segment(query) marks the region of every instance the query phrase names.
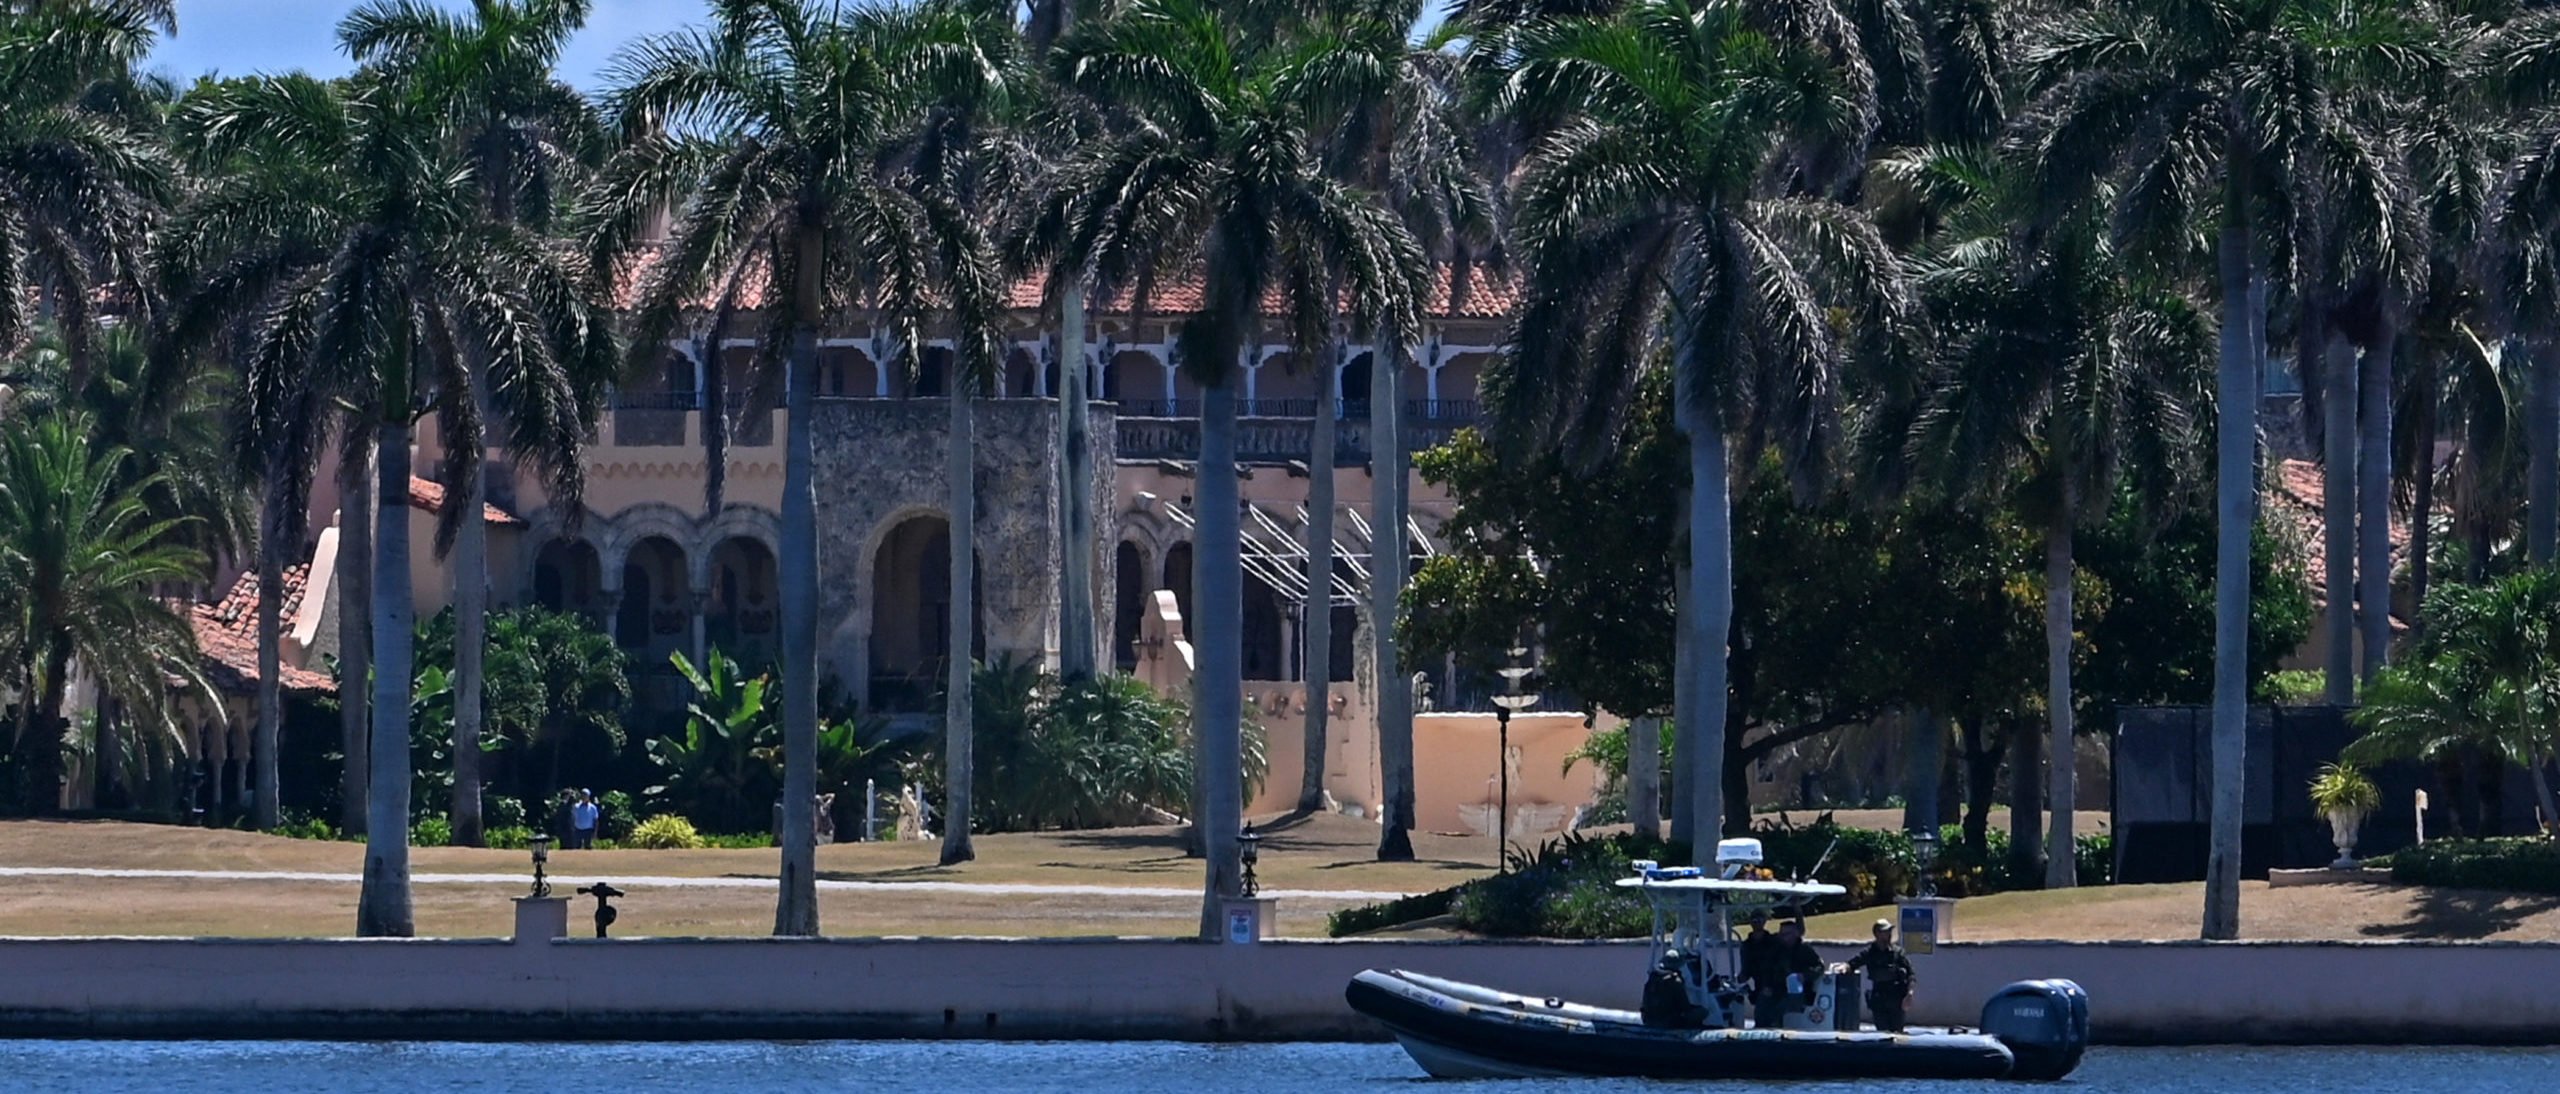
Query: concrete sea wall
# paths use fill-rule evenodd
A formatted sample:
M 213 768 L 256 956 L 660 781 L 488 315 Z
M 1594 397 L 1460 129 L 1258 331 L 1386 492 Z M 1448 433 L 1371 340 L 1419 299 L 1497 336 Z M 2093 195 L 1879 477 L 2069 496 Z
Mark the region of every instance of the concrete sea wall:
M 1341 988 L 1360 968 L 1394 967 L 1606 1005 L 1632 1006 L 1644 953 L 1640 944 L 1277 941 L 1238 946 L 1167 940 L 822 939 L 818 940 L 216 940 L 0 938 L 0 1035 L 31 1037 L 642 1039 L 921 1037 L 1233 1040 L 1376 1039 L 1382 1032 L 1345 1008 Z M 1920 958 L 1915 1021 L 1968 1023 L 1991 990 L 2021 977 L 2068 976 L 2090 990 L 2096 1036 L 2109 1043 L 2560 1043 L 2560 944 L 1997 943 L 1947 946 Z

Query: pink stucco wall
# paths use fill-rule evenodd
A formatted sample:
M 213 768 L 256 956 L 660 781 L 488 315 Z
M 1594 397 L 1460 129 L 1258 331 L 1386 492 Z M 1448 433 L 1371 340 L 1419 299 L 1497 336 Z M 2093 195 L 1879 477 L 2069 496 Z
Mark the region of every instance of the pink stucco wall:
M 0 939 L 0 1033 L 247 1036 L 494 1037 L 950 1036 L 1228 1039 L 1377 1037 L 1379 1031 L 1344 1008 L 1341 987 L 1362 967 L 1401 967 L 1520 991 L 1631 1006 L 1644 953 L 1639 944 L 1282 942 L 1240 947 L 1165 940 L 584 940 L 516 945 L 505 941 Z M 2107 1042 L 2553 1041 L 2560 1034 L 2560 944 L 2065 944 L 2007 943 L 1949 946 L 1919 959 L 1919 1020 L 1970 1022 L 1985 995 L 2012 979 L 2063 975 L 2090 989 L 2096 1036 Z

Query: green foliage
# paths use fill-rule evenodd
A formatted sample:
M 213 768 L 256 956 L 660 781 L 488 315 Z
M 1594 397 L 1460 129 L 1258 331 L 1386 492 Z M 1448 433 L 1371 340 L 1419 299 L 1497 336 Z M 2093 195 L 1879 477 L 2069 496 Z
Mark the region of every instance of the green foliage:
M 691 684 L 694 698 L 682 733 L 649 740 L 645 746 L 663 781 L 643 791 L 655 808 L 671 809 L 697 821 L 710 832 L 763 833 L 771 828 L 771 809 L 780 792 L 784 737 L 777 688 L 771 675 L 749 675 L 716 647 L 699 669 L 679 652 L 670 659 Z M 818 731 L 820 793 L 857 791 L 866 779 L 894 777 L 908 743 L 887 738 L 885 720 L 823 719 Z
M 598 839 L 619 840 L 627 837 L 640 818 L 632 794 L 621 790 L 610 790 L 598 795 L 599 814 L 598 823 Z
M 2268 677 L 2260 693 L 2271 702 L 2282 705 L 2316 705 L 2326 701 L 2325 674 L 2319 670 L 2298 669 L 2277 671 Z
M 2356 766 L 2337 763 L 2323 764 L 2307 789 L 2313 808 L 2324 815 L 2345 812 L 2361 816 L 2369 814 L 2380 805 L 2380 793 L 2374 783 Z
M 647 850 L 675 850 L 698 849 L 704 845 L 692 822 L 681 816 L 670 814 L 658 814 L 639 822 L 621 844 L 631 848 Z
M 526 827 L 527 822 L 526 808 L 521 800 L 501 795 L 484 796 L 482 804 L 484 821 L 490 829 Z
M 1382 903 L 1341 909 L 1328 915 L 1327 936 L 1338 938 L 1364 934 L 1447 914 L 1458 889 L 1450 888 L 1410 896 Z
M 559 790 L 554 773 L 565 773 L 573 780 L 590 779 L 607 770 L 627 743 L 622 726 L 632 698 L 625 652 L 583 615 L 528 606 L 489 615 L 483 659 L 483 784 L 504 788 L 523 801 L 547 800 Z M 421 674 L 432 667 L 451 675 L 455 621 L 449 609 L 420 624 L 416 649 Z M 450 737 L 451 704 L 449 696 L 431 710 L 436 727 Z M 484 816 L 491 827 L 501 825 L 485 797 Z
M 2434 760 L 2462 747 L 2479 747 L 2518 765 L 2536 764 L 2560 743 L 2560 570 L 2540 569 L 2511 574 L 2482 585 L 2443 584 L 2430 594 L 2426 608 L 2429 627 L 2403 660 L 2386 668 L 2366 690 L 2363 704 L 2352 716 L 2366 734 L 2343 751 L 2342 762 L 2363 765 L 2394 759 Z
M 335 827 L 325 819 L 288 813 L 270 834 L 288 838 L 325 841 L 336 841 L 342 836 Z
M 483 844 L 486 848 L 508 850 L 522 850 L 530 845 L 532 829 L 520 825 L 486 827 L 483 834 Z
M 2391 871 L 2394 882 L 2438 887 L 2560 895 L 2560 845 L 2546 839 L 2528 838 L 2437 840 L 2402 850 L 2391 856 Z
M 417 847 L 442 847 L 451 845 L 452 831 L 448 818 L 441 814 L 430 814 L 419 818 L 413 823 L 410 835 L 410 845 Z
M 1149 807 L 1178 814 L 1188 811 L 1194 772 L 1189 710 L 1129 675 L 1104 674 L 1070 684 L 1033 664 L 1008 660 L 978 666 L 973 677 L 974 749 L 973 826 L 982 833 L 1108 827 L 1141 824 Z M 1264 732 L 1250 717 L 1244 723 L 1243 766 L 1248 800 L 1268 767 Z M 941 794 L 942 764 L 930 757 L 913 766 L 914 777 L 929 795 Z M 937 732 L 932 739 L 936 749 L 945 736 Z

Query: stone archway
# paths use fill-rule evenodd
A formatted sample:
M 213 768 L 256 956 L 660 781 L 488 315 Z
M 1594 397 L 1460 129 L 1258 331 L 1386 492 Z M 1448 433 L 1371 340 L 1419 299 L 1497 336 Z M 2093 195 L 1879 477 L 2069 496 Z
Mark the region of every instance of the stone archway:
M 760 539 L 747 536 L 732 536 L 718 541 L 709 553 L 708 597 L 705 606 L 706 643 L 743 665 L 760 666 L 772 663 L 777 654 L 779 590 L 777 561 L 771 549 Z
M 876 548 L 871 575 L 872 605 L 868 646 L 869 703 L 877 710 L 924 710 L 943 685 L 948 647 L 950 598 L 949 523 L 938 512 L 909 516 L 892 527 Z M 983 658 L 985 643 L 983 564 L 973 603 L 972 653 Z
M 1188 540 L 1172 544 L 1165 549 L 1163 578 L 1158 587 L 1174 594 L 1178 610 L 1184 620 L 1186 629 L 1193 625 L 1192 604 L 1193 547 Z
M 676 541 L 664 536 L 650 535 L 632 544 L 624 557 L 613 628 L 616 643 L 631 654 L 635 663 L 646 666 L 663 663 L 669 654 L 689 646 L 689 571 L 685 551 Z
M 1122 539 L 1115 548 L 1112 648 L 1115 665 L 1124 672 L 1134 670 L 1137 663 L 1136 644 L 1144 615 L 1148 584 L 1144 550 L 1137 542 Z
M 530 602 L 552 611 L 572 612 L 594 616 L 602 612 L 603 594 L 601 558 L 594 545 L 582 539 L 563 537 L 547 540 L 536 554 L 530 584 Z

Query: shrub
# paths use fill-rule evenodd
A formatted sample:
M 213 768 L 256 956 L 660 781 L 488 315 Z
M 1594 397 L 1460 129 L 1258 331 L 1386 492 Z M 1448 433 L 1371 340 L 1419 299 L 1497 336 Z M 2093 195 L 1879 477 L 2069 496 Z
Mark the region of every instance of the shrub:
M 494 839 L 494 830 L 525 827 L 527 822 L 525 805 L 520 799 L 502 795 L 487 795 L 482 800 L 482 815 L 484 828 L 491 831 Z
M 763 833 L 741 833 L 737 834 L 702 834 L 699 838 L 701 847 L 721 849 L 766 849 L 775 845 L 771 835 Z
M 413 825 L 410 842 L 413 847 L 441 847 L 451 845 L 452 832 L 449 820 L 441 814 L 431 814 L 420 819 Z
M 2076 872 L 2079 885 L 2114 884 L 2115 851 L 2111 832 L 2079 836 L 2075 841 Z
M 621 841 L 626 847 L 649 850 L 700 849 L 705 843 L 690 821 L 683 817 L 670 814 L 659 814 L 642 821 L 634 827 L 628 839 Z
M 492 849 L 521 850 L 529 846 L 532 830 L 519 824 L 510 826 L 489 828 L 484 831 L 484 846 Z
M 1342 909 L 1328 915 L 1328 937 L 1347 937 L 1407 924 L 1448 913 L 1456 890 L 1452 888 L 1410 896 L 1379 904 Z
M 628 792 L 612 789 L 598 796 L 599 811 L 598 834 L 601 839 L 620 841 L 628 839 L 639 818 L 634 800 Z
M 325 819 L 288 813 L 283 822 L 270 834 L 297 839 L 332 841 L 339 839 L 341 834 Z
M 2441 887 L 2522 892 L 2560 895 L 2560 843 L 2532 837 L 2496 839 L 2438 840 L 2401 850 L 2390 857 L 2393 881 Z

